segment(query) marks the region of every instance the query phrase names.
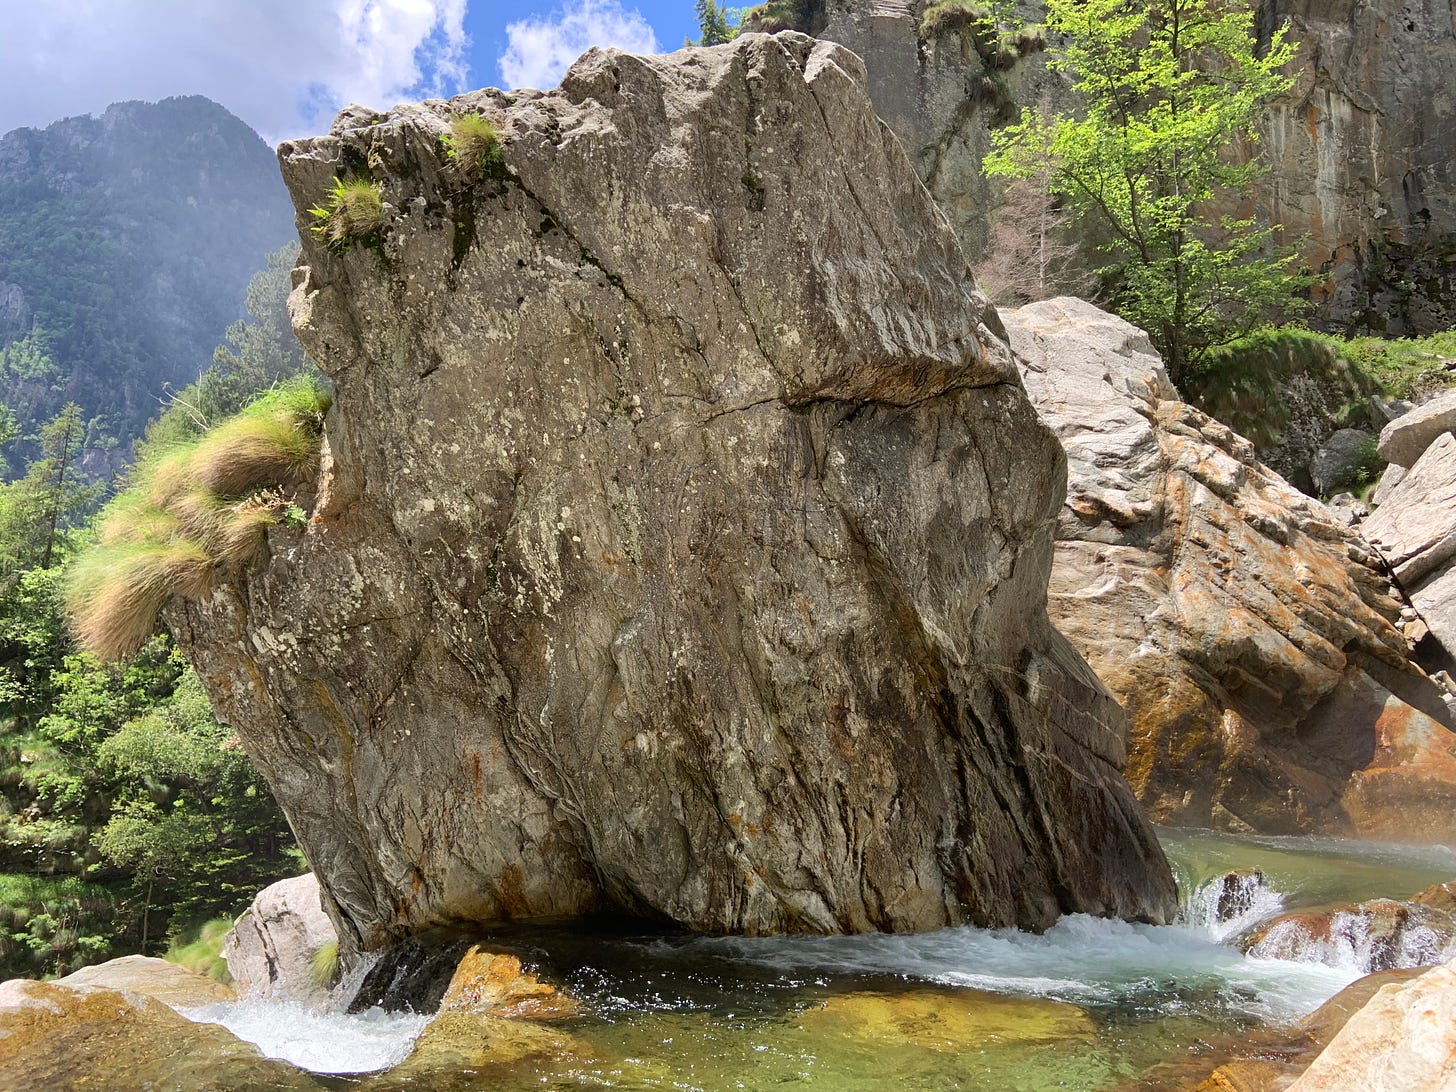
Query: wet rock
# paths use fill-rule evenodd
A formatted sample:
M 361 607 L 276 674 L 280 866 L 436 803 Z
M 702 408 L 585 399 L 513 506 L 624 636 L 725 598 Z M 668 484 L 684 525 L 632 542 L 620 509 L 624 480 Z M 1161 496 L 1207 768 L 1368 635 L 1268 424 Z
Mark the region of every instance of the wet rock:
M 1194 1092 L 1281 1092 L 1289 1086 L 1302 1070 L 1301 1066 L 1293 1063 L 1267 1059 L 1242 1059 L 1223 1064 L 1216 1068 L 1210 1076 L 1195 1087 Z
M 235 1000 L 235 994 L 232 988 L 211 978 L 158 958 L 132 955 L 83 968 L 58 980 L 57 985 L 99 987 L 114 990 L 128 991 L 154 998 L 175 1009 L 195 1008 Z
M 967 989 L 927 990 L 892 993 L 866 992 L 833 996 L 822 1005 L 802 1011 L 796 1018 L 802 1028 L 816 1035 L 845 1035 L 864 1040 L 911 1044 L 936 1050 L 959 1053 L 987 1043 L 1030 1042 L 1095 1037 L 1095 1027 L 1086 1013 L 1075 1005 L 1047 1000 L 1019 998 Z
M 358 1013 L 376 1007 L 392 1012 L 434 1013 L 438 1011 L 460 963 L 473 946 L 467 941 L 427 936 L 407 939 L 382 954 L 367 971 L 347 1008 L 348 1013 Z
M 296 1001 L 307 1004 L 324 999 L 331 982 L 315 981 L 314 960 L 324 946 L 337 943 L 336 931 L 321 904 L 318 883 L 312 872 L 273 883 L 259 893 L 224 940 L 223 953 L 240 997 L 256 1000 Z
M 977 290 L 951 232 L 868 102 L 860 61 L 841 47 L 793 34 L 748 35 L 725 47 L 647 58 L 591 51 L 550 94 L 495 92 L 342 117 L 329 136 L 281 145 L 282 171 L 303 217 L 341 175 L 370 165 L 387 210 L 381 232 L 340 255 L 307 236 L 291 306 L 297 332 L 335 385 L 319 499 L 306 528 L 275 530 L 269 557 L 206 603 L 173 607 L 169 617 L 219 707 L 269 780 L 321 880 L 346 950 L 382 948 L 430 928 L 577 914 L 610 907 L 715 933 L 919 930 L 954 923 L 1046 925 L 1070 910 L 1163 921 L 1174 912 L 1172 876 L 1123 777 L 1123 721 L 1116 703 L 1046 619 L 1043 599 L 1065 462 L 1023 393 L 996 317 Z M 468 187 L 442 145 L 453 111 L 488 113 L 504 133 L 504 164 Z
M 1290 1088 L 1292 1092 L 1330 1092 L 1359 1089 L 1363 1092 L 1438 1092 L 1456 1086 L 1456 966 L 1450 964 L 1432 969 L 1409 982 L 1383 985 L 1365 1006 L 1351 1017 L 1300 1078 Z
M 548 1020 L 578 1015 L 581 1010 L 573 999 L 560 993 L 554 986 L 539 981 L 535 974 L 524 972 L 519 959 L 515 956 L 489 953 L 474 945 L 462 958 L 441 1001 L 440 1012 L 465 1012 L 506 1018 Z
M 1410 661 L 1398 605 L 1379 559 L 1329 512 L 1257 462 L 1250 442 L 1180 400 L 1143 332 L 1083 301 L 1062 298 L 1004 313 L 1030 396 L 1069 452 L 1069 491 L 1059 524 L 1049 600 L 1055 622 L 1125 705 L 1132 719 L 1128 776 L 1143 802 L 1162 821 L 1266 833 L 1318 832 L 1412 841 L 1456 839 L 1456 735 L 1439 687 Z
M 1379 898 L 1358 904 L 1281 915 L 1258 927 L 1240 943 L 1252 957 L 1313 962 L 1370 972 L 1433 966 L 1451 957 L 1456 939 L 1456 918 L 1446 911 L 1430 906 Z
M 1437 396 L 1417 406 L 1385 425 L 1380 434 L 1378 448 L 1380 457 L 1392 464 L 1411 469 L 1433 442 L 1442 435 L 1456 430 L 1456 389 Z
M 1412 897 L 1410 901 L 1420 905 L 1429 906 L 1449 912 L 1456 912 L 1456 880 L 1431 885 Z
M 1309 472 L 1316 489 L 1322 495 L 1329 495 L 1348 488 L 1368 484 L 1383 468 L 1375 450 L 1375 437 L 1360 429 L 1347 428 L 1337 430 L 1320 445 L 1310 463 Z
M 366 1092 L 382 1092 L 389 1089 L 480 1089 L 483 1081 L 500 1080 L 513 1071 L 528 1083 L 536 1071 L 549 1072 L 554 1066 L 591 1060 L 593 1052 L 587 1043 L 570 1034 L 532 1022 L 480 1015 L 461 1010 L 438 1014 L 423 1030 L 406 1060 L 385 1073 L 360 1082 Z
M 283 1063 L 263 1058 L 256 1049 L 217 1025 L 191 1022 L 160 1001 L 136 992 L 15 979 L 0 985 L 0 1087 L 15 1089 L 81 1088 L 121 1092 L 150 1088 L 189 1092 L 194 1090 L 315 1089 L 321 1087 L 305 1074 Z

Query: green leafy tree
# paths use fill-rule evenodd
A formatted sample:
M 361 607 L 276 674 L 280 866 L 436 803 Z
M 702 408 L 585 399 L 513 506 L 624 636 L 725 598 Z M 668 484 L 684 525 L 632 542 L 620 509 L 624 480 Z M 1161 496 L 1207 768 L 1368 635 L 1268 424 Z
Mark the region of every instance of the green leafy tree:
M 695 44 L 702 46 L 712 46 L 724 44 L 736 37 L 737 27 L 730 23 L 730 12 L 728 8 L 719 6 L 715 0 L 695 0 L 695 11 L 699 24 L 701 36 Z
M 21 480 L 0 486 L 0 580 L 7 582 L 28 567 L 48 569 L 57 564 L 72 543 L 73 535 L 94 511 L 103 489 L 83 472 L 80 461 L 88 446 L 91 429 L 77 405 L 70 403 L 38 433 L 39 457 L 31 462 Z
M 1310 280 L 1291 272 L 1291 252 L 1274 244 L 1273 232 L 1251 219 L 1216 211 L 1239 207 L 1265 167 L 1236 150 L 1255 145 L 1254 125 L 1264 104 L 1290 86 L 1292 79 L 1281 71 L 1295 51 L 1281 26 L 1261 52 L 1256 47 L 1252 9 L 1242 0 L 1048 0 L 1048 28 L 1066 44 L 1050 56 L 1050 66 L 1070 73 L 1083 109 L 1077 114 L 1048 117 L 1036 109 L 1024 110 L 1020 122 L 1000 131 L 986 167 L 990 174 L 1029 179 L 1050 163 L 1050 189 L 1068 202 L 1101 243 L 1114 309 L 1150 332 L 1176 381 L 1195 371 L 1205 349 L 1240 336 L 1282 306 L 1289 306 Z

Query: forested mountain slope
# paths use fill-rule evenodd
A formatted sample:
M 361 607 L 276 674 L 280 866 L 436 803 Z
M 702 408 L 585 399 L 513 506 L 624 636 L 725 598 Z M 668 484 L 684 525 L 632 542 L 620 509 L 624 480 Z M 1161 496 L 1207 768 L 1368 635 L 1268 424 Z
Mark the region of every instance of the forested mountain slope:
M 247 280 L 294 234 L 293 216 L 271 149 L 249 127 L 218 104 L 199 96 L 114 104 L 101 115 L 63 119 L 43 129 L 17 129 L 0 138 L 0 386 L 24 436 L 70 401 L 78 402 L 93 425 L 114 434 L 124 449 L 155 410 L 164 384 L 187 385 L 206 367 L 228 324 L 241 317 Z

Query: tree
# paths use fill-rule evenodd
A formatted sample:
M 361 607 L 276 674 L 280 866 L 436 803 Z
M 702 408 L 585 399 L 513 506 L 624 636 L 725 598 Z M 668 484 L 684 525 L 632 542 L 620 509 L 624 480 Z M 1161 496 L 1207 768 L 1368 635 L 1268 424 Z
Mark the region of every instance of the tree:
M 695 11 L 699 22 L 701 37 L 695 44 L 702 46 L 710 46 L 721 45 L 731 41 L 736 34 L 736 27 L 730 26 L 728 9 L 720 6 L 713 0 L 695 0 Z
M 87 446 L 91 427 L 76 404 L 70 402 L 37 435 L 40 457 L 31 462 L 20 480 L 0 486 L 0 585 L 8 585 L 23 569 L 34 567 L 47 570 L 59 561 L 74 533 L 93 512 L 103 488 L 84 475 L 79 462 Z
M 1273 230 L 1223 210 L 1239 207 L 1264 168 L 1253 156 L 1240 160 L 1234 147 L 1256 143 L 1254 126 L 1262 106 L 1293 82 L 1280 71 L 1295 51 L 1281 26 L 1261 53 L 1256 48 L 1252 11 L 1243 0 L 1048 0 L 1048 28 L 1066 42 L 1048 63 L 1071 74 L 1083 108 L 1080 114 L 1046 117 L 1034 109 L 1023 110 L 1020 122 L 999 132 L 986 168 L 990 174 L 1029 179 L 1050 163 L 1050 190 L 1066 200 L 1101 243 L 1114 309 L 1151 333 L 1176 382 L 1196 369 L 1205 350 L 1244 334 L 1310 283 L 1291 271 L 1291 251 L 1274 245 Z

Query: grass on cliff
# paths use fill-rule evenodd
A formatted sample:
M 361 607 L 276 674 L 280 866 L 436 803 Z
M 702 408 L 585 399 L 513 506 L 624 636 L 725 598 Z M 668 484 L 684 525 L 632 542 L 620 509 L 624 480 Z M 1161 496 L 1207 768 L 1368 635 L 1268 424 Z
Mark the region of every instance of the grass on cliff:
M 490 119 L 479 113 L 462 113 L 454 116 L 450 123 L 450 132 L 444 139 L 448 155 L 460 175 L 467 181 L 474 181 L 498 171 L 504 164 L 502 139 L 497 125 Z
M 316 950 L 311 960 L 309 976 L 311 985 L 320 989 L 330 989 L 339 981 L 340 965 L 338 942 L 336 938 L 325 942 Z
M 377 238 L 383 225 L 383 203 L 381 186 L 367 178 L 355 177 L 346 180 L 336 177 L 324 203 L 307 211 L 318 220 L 311 229 L 331 252 L 344 253 L 356 243 L 367 243 Z
M 102 512 L 97 543 L 79 556 L 67 572 L 66 601 L 73 628 L 82 645 L 105 660 L 124 658 L 141 648 L 155 631 L 160 611 L 173 596 L 194 600 L 208 597 L 219 583 L 235 576 L 263 547 L 268 526 L 303 518 L 290 497 L 316 475 L 328 395 L 310 378 L 302 378 L 270 390 L 232 418 L 196 439 L 153 454 L 134 469 L 125 488 Z

